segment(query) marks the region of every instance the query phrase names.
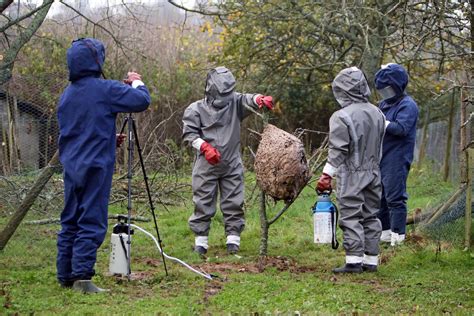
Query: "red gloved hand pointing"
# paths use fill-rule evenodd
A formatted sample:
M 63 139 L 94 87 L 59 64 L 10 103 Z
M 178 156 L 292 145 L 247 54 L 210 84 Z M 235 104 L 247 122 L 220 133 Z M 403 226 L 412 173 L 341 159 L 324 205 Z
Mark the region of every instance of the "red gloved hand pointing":
M 332 177 L 325 173 L 323 173 L 320 177 L 317 184 L 317 191 L 319 192 L 330 191 L 332 190 L 332 186 L 331 183 Z
M 124 134 L 116 134 L 116 146 L 117 148 L 121 147 L 121 146 L 123 143 L 126 137 L 126 135 Z
M 220 160 L 221 156 L 218 150 L 208 143 L 207 142 L 203 142 L 200 148 L 201 153 L 205 154 L 205 159 L 212 165 L 216 165 Z
M 273 110 L 274 106 L 273 100 L 272 96 L 270 96 L 258 95 L 255 100 L 260 109 L 261 108 L 264 106 L 268 108 L 269 110 Z

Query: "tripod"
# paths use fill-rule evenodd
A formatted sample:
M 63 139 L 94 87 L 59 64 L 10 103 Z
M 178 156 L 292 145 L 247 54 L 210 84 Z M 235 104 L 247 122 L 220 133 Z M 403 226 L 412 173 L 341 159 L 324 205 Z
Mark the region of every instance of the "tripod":
M 165 260 L 165 258 L 162 246 L 162 241 L 160 235 L 155 213 L 155 209 L 150 190 L 141 149 L 138 137 L 135 120 L 130 112 L 125 119 L 121 128 L 120 133 L 121 135 L 124 131 L 126 126 L 128 127 L 127 136 L 128 164 L 127 177 L 128 181 L 127 204 L 128 215 L 127 216 L 127 233 L 128 237 L 127 242 L 127 253 L 128 279 L 129 281 L 131 278 L 131 255 L 130 257 L 131 249 L 131 223 L 132 201 L 132 167 L 133 157 L 134 139 L 136 144 L 142 172 L 143 173 L 148 200 L 154 223 L 157 239 L 161 250 L 161 254 L 166 275 L 168 277 L 168 272 Z

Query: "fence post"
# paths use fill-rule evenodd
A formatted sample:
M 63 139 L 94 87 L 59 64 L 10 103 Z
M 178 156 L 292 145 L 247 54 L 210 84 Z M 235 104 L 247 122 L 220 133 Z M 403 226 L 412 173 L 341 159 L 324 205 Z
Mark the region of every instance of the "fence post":
M 417 167 L 419 169 L 420 169 L 424 160 L 428 138 L 428 133 L 430 114 L 430 108 L 431 107 L 427 106 L 425 112 L 426 110 L 424 117 L 422 131 L 421 141 L 418 158 Z
M 469 93 L 465 94 L 464 86 L 466 85 L 463 84 L 460 91 L 461 107 L 460 118 L 461 122 L 460 137 L 461 161 L 460 165 L 461 169 L 461 185 L 466 184 L 466 194 L 465 217 L 465 240 L 464 245 L 468 251 L 470 247 L 472 227 L 472 173 L 473 155 L 471 152 L 472 143 L 468 137 L 468 128 L 470 128 L 471 122 L 470 123 L 471 117 L 468 117 L 467 109 L 469 104 Z
M 452 145 L 452 132 L 454 117 L 455 102 L 456 88 L 453 88 L 452 92 L 452 96 L 448 121 L 447 134 L 447 139 L 445 153 L 445 157 L 443 169 L 444 172 L 443 179 L 445 182 L 448 180 L 450 168 L 451 149 Z
M 472 223 L 472 194 L 473 186 L 472 181 L 473 183 L 474 161 L 474 148 L 468 148 L 464 151 L 466 152 L 467 166 L 467 186 L 466 197 L 465 220 L 465 246 L 466 250 L 469 250 L 471 245 Z

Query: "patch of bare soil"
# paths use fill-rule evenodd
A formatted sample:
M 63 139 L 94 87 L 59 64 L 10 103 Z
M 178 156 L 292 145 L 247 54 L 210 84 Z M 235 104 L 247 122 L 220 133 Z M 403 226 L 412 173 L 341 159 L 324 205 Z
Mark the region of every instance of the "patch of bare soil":
M 267 124 L 262 134 L 262 137 L 256 154 L 254 166 L 258 185 L 266 194 L 272 197 L 276 200 L 282 200 L 289 201 L 293 200 L 310 179 L 310 172 L 307 163 L 303 144 L 298 138 L 282 130 L 271 124 Z
M 204 301 L 206 302 L 213 296 L 218 294 L 219 292 L 223 287 L 223 281 L 216 280 L 212 280 L 212 281 L 206 283 L 204 290 Z
M 272 257 L 267 256 L 260 258 L 256 262 L 240 263 L 216 263 L 206 262 L 195 266 L 209 273 L 218 275 L 225 280 L 227 275 L 233 273 L 261 273 L 268 268 L 275 268 L 279 271 L 287 271 L 293 273 L 308 273 L 320 271 L 320 267 L 310 266 L 302 266 L 293 260 L 282 256 Z

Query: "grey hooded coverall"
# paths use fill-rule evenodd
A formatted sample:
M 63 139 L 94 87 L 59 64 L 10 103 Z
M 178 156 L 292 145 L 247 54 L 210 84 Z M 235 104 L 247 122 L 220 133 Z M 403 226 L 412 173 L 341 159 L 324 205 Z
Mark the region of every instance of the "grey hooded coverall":
M 381 233 L 381 224 L 377 216 L 380 205 L 382 189 L 379 165 L 381 158 L 381 149 L 385 127 L 385 119 L 383 113 L 375 106 L 368 102 L 370 91 L 364 75 L 359 69 L 353 67 L 342 70 L 332 83 L 334 96 L 342 108 L 334 113 L 330 119 L 328 163 L 337 169 L 337 200 L 340 212 L 339 225 L 343 231 L 344 238 L 343 245 L 347 256 L 354 256 L 361 257 L 365 254 L 372 256 L 379 255 L 379 241 Z
M 234 92 L 235 80 L 231 72 L 226 67 L 217 67 L 208 73 L 206 85 L 206 97 L 189 105 L 186 109 L 183 116 L 183 140 L 190 145 L 195 140 L 200 138 L 209 143 L 221 153 L 221 161 L 215 165 L 209 164 L 202 153 L 198 151 L 193 167 L 192 178 L 193 200 L 195 207 L 193 215 L 189 219 L 189 225 L 192 231 L 198 236 L 208 236 L 210 228 L 211 219 L 216 214 L 216 204 L 218 189 L 220 193 L 220 207 L 224 217 L 225 229 L 226 236 L 232 235 L 239 236 L 245 225 L 243 206 L 244 200 L 243 177 L 243 168 L 240 153 L 240 133 L 241 121 L 251 113 L 247 108 L 259 109 L 253 101 L 255 94 L 243 94 Z

